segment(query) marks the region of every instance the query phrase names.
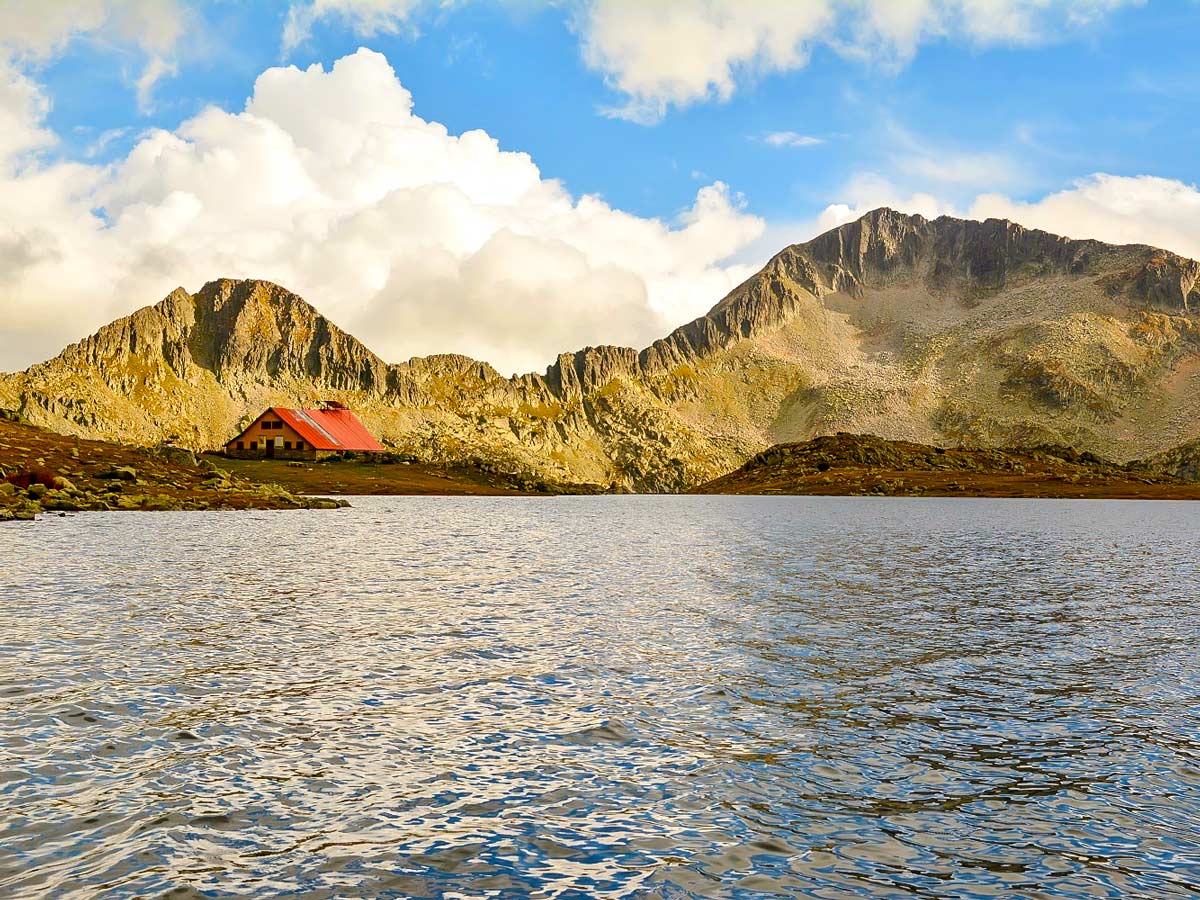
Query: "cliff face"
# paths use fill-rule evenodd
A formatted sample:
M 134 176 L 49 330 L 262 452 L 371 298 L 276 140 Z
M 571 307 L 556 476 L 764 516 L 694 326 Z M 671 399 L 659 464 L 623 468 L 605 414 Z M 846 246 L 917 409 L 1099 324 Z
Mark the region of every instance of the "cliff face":
M 72 346 L 54 359 L 0 380 L 0 405 L 16 406 L 34 423 L 87 436 L 149 443 L 170 437 L 196 447 L 216 447 L 267 404 L 301 404 L 328 397 L 351 404 L 386 442 L 434 460 L 479 458 L 561 480 L 591 481 L 645 490 L 678 490 L 730 470 L 768 445 L 842 430 L 934 443 L 983 445 L 1059 442 L 1126 460 L 1200 437 L 1200 264 L 1153 248 L 1070 240 L 1003 221 L 928 220 L 884 209 L 782 252 L 703 316 L 644 349 L 595 347 L 561 355 L 544 374 L 504 379 L 488 365 L 461 356 L 439 355 L 388 365 L 294 294 L 267 282 L 219 280 L 190 295 L 182 289 Z

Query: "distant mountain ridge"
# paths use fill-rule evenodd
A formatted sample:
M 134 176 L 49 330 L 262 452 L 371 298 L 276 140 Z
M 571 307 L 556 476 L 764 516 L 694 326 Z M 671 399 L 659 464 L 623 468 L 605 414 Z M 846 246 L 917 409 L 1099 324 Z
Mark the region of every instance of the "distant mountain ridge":
M 53 359 L 0 379 L 0 405 L 11 406 L 37 424 L 84 436 L 152 443 L 168 437 L 197 448 L 218 446 L 265 405 L 295 405 L 330 396 L 350 404 L 385 442 L 435 461 L 481 459 L 563 480 L 587 481 L 645 490 L 680 490 L 731 470 L 768 445 L 843 430 L 930 443 L 993 446 L 1060 442 L 1120 459 L 1157 453 L 1200 436 L 1200 263 L 1155 248 L 1066 239 L 1000 220 L 926 219 L 881 209 L 781 253 L 702 316 L 642 350 L 602 345 L 560 355 L 545 373 L 503 378 L 489 365 L 458 355 L 437 355 L 389 365 L 295 294 L 269 282 L 221 279 L 192 294 L 178 289 L 156 304 L 106 326 Z

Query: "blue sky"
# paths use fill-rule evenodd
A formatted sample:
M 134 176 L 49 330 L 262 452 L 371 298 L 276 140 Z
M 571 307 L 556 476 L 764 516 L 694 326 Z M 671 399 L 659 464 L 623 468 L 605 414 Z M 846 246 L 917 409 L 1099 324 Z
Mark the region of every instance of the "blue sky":
M 0 299 L 0 366 L 26 364 L 72 332 L 46 327 L 46 284 L 72 285 L 56 314 L 87 328 L 175 287 L 220 275 L 273 276 L 376 338 L 373 346 L 391 358 L 443 348 L 473 353 L 509 368 L 536 367 L 572 341 L 639 343 L 704 310 L 779 248 L 884 203 L 927 214 L 1002 215 L 1059 233 L 1157 244 L 1200 255 L 1195 145 L 1200 141 L 1200 57 L 1194 51 L 1200 3 L 1126 0 L 917 0 L 902 7 L 879 0 L 739 3 L 727 0 L 519 2 L 515 0 L 307 0 L 267 3 L 166 0 L 62 0 L 60 21 L 14 5 L 0 9 L 6 75 L 17 120 L 37 135 L 1 154 L 11 197 L 29 195 L 36 176 L 46 208 L 10 217 L 14 255 Z M 288 66 L 315 70 L 253 113 L 242 114 L 265 71 Z M 253 172 L 294 172 L 265 199 L 278 232 L 238 205 L 256 189 Z M 42 246 L 53 218 L 85 207 L 93 213 L 71 247 Z M 96 283 L 50 265 L 57 255 L 95 256 Z M 353 160 L 317 134 L 325 121 L 358 143 Z M 381 98 L 337 123 L 340 100 L 373 91 Z M 464 152 L 456 135 L 485 132 L 499 147 Z M 363 47 L 379 55 L 358 56 L 334 82 L 333 65 Z M 419 219 L 432 214 L 437 222 L 479 222 L 438 233 Z M 412 136 L 429 123 L 446 127 L 446 140 Z M 333 93 L 307 107 L 318 73 Z M 227 203 L 210 187 L 223 177 L 239 197 Z M 424 195 L 443 186 L 458 192 L 430 207 Z M 498 205 L 488 185 L 515 178 Z M 395 127 L 382 145 L 372 129 L 380 119 Z M 517 310 L 515 333 L 494 335 Z M 372 152 L 385 154 L 393 166 L 372 167 Z M 461 333 L 483 311 L 479 334 Z M 432 271 L 412 263 L 439 258 Z M 251 137 L 270 129 L 272 144 Z
M 63 151 L 82 156 L 101 132 L 128 127 L 130 133 L 108 145 L 102 158 L 116 158 L 145 127 L 173 128 L 208 104 L 239 110 L 263 69 L 280 64 L 326 65 L 364 45 L 383 52 L 414 97 L 417 115 L 444 123 L 453 133 L 481 127 L 508 149 L 528 152 L 547 177 L 561 178 L 574 193 L 595 193 L 639 215 L 669 216 L 691 204 L 697 180 L 721 179 L 746 196 L 753 210 L 769 219 L 808 218 L 834 199 L 839 187 L 863 169 L 886 174 L 905 186 L 968 200 L 972 190 L 1000 190 L 1028 200 L 1098 171 L 1194 180 L 1200 121 L 1200 56 L 1193 51 L 1200 10 L 1190 2 L 1123 7 L 1081 33 L 1026 46 L 934 40 L 901 68 L 862 62 L 818 45 L 808 66 L 794 71 L 747 77 L 729 101 L 692 104 L 649 127 L 599 114 L 619 98 L 581 58 L 578 35 L 562 7 L 526 9 L 480 2 L 416 17 L 399 32 L 362 35 L 338 19 L 316 23 L 311 38 L 286 53 L 281 46 L 287 5 L 226 3 L 193 6 L 201 37 L 181 39 L 179 76 L 163 78 L 155 87 L 153 112 L 142 116 L 128 81 L 140 62 L 136 54 L 80 38 L 42 72 L 55 104 L 49 122 L 66 140 Z M 912 151 L 929 154 L 1004 156 L 1011 169 L 981 173 L 971 182 L 943 181 L 897 167 L 895 156 Z M 755 138 L 786 130 L 825 141 L 806 147 L 776 147 Z

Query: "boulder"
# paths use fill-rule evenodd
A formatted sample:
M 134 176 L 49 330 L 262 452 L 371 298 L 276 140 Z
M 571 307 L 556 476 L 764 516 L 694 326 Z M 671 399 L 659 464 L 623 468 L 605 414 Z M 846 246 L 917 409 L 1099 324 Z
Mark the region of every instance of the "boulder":
M 182 465 L 195 466 L 198 464 L 195 454 L 190 450 L 180 447 L 168 445 L 163 445 L 158 447 L 153 451 L 153 455 L 166 461 Z
M 137 481 L 138 475 L 135 468 L 128 466 L 115 466 L 97 475 L 98 478 L 109 480 L 115 480 L 133 482 Z
M 148 497 L 144 507 L 146 510 L 157 511 L 181 511 L 183 507 L 181 502 L 167 495 L 161 494 Z
M 30 521 L 35 519 L 38 512 L 40 512 L 40 507 L 36 504 L 20 504 L 18 505 L 0 507 L 0 521 L 8 521 L 19 520 Z
M 41 502 L 43 509 L 50 511 L 62 511 L 66 512 L 81 511 L 85 507 L 74 499 L 59 491 L 51 491 L 48 492 Z

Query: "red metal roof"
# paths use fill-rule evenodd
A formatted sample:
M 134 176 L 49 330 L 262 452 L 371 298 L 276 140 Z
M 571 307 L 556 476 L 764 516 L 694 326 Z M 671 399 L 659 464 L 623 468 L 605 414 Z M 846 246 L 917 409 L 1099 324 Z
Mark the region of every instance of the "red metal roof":
M 323 409 L 288 409 L 274 407 L 270 409 L 299 434 L 315 450 L 383 451 L 384 447 L 377 442 L 353 413 L 347 408 Z

